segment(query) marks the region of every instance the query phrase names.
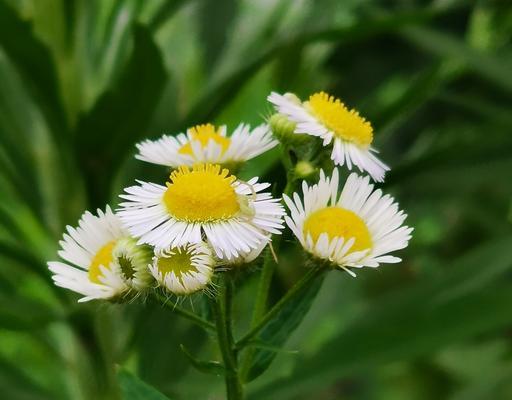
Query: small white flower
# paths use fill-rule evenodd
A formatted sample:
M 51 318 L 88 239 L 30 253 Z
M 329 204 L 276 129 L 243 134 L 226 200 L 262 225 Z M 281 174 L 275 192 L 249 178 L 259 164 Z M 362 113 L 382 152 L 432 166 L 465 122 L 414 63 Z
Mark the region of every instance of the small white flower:
M 250 126 L 246 124 L 239 124 L 230 137 L 226 135 L 226 126 L 215 127 L 210 123 L 189 128 L 186 134 L 180 133 L 176 137 L 165 135 L 154 141 L 146 140 L 136 145 L 139 152 L 135 157 L 141 160 L 174 168 L 184 165 L 191 166 L 196 163 L 214 163 L 232 166 L 244 162 L 265 152 L 277 145 L 271 134 L 267 125 L 260 125 L 251 131 Z
M 166 248 L 182 246 L 188 243 L 199 243 L 204 240 L 209 243 L 219 258 L 233 258 L 257 248 L 269 233 L 279 234 L 283 226 L 284 209 L 279 203 L 279 199 L 272 198 L 270 193 L 259 193 L 269 187 L 269 183 L 257 183 L 257 177 L 242 183 L 226 169 L 221 169 L 219 165 L 205 164 L 196 164 L 192 168 L 182 167 L 172 172 L 169 182 L 164 186 L 151 183 L 140 182 L 140 186 L 133 186 L 125 189 L 126 194 L 120 196 L 127 201 L 122 203 L 118 214 L 133 236 L 140 238 L 139 243 L 147 243 L 159 248 Z
M 145 289 L 149 284 L 151 277 L 149 273 L 148 266 L 151 260 L 151 250 L 146 246 L 137 245 L 135 239 L 131 238 L 129 232 L 123 228 L 121 222 L 107 205 L 105 213 L 99 209 L 97 217 L 87 211 L 82 216 L 76 229 L 67 225 L 67 231 L 60 242 L 61 250 L 57 253 L 66 263 L 56 261 L 48 262 L 48 266 L 54 275 L 52 277 L 56 285 L 72 290 L 83 295 L 80 302 L 96 299 L 111 299 L 125 294 L 132 289 L 139 291 Z
M 373 141 L 373 129 L 370 123 L 360 116 L 357 111 L 348 109 L 340 100 L 323 92 L 316 93 L 310 96 L 308 101 L 302 103 L 294 96 L 289 94 L 283 95 L 273 92 L 267 98 L 273 104 L 278 112 L 285 115 L 292 121 L 296 123 L 295 134 L 307 134 L 322 138 L 324 147 L 333 143 L 331 158 L 336 165 L 346 165 L 350 171 L 354 164 L 361 172 L 365 171 L 369 173 L 374 180 L 379 182 L 384 180 L 385 172 L 390 169 L 374 155 L 376 151 L 371 145 Z
M 151 273 L 158 283 L 172 293 L 178 295 L 182 295 L 191 294 L 207 287 L 210 282 L 213 275 L 214 260 L 212 256 L 211 251 L 205 243 L 196 243 L 173 248 L 157 250 L 153 258 L 153 262 L 150 268 Z
M 412 228 L 403 225 L 406 216 L 391 196 L 383 194 L 380 189 L 374 191 L 368 177 L 363 178 L 354 173 L 350 175 L 339 195 L 338 172 L 336 168 L 330 179 L 321 171 L 319 183 L 310 187 L 303 181 L 303 200 L 295 192 L 292 199 L 285 195 L 284 199 L 290 210 L 290 217 L 285 217 L 286 222 L 306 251 L 319 258 L 327 260 L 350 272 L 347 268 L 378 267 L 380 263 L 400 263 L 400 258 L 387 254 L 406 247 L 411 236 Z

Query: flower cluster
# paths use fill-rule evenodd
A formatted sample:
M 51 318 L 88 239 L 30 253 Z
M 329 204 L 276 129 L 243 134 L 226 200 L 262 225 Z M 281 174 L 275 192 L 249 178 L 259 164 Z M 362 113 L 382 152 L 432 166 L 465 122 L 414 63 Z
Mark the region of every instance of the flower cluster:
M 165 135 L 154 141 L 146 140 L 138 144 L 136 159 L 172 168 L 167 182 L 155 183 L 140 181 L 124 190 L 118 209 L 114 213 L 109 206 L 95 215 L 85 211 L 76 228 L 69 226 L 60 243 L 59 255 L 65 262 L 48 262 L 55 284 L 82 294 L 81 302 L 96 299 L 120 300 L 159 287 L 176 295 L 190 294 L 207 288 L 219 267 L 232 268 L 255 260 L 271 241 L 272 235 L 281 234 L 285 221 L 304 250 L 315 258 L 335 268 L 341 268 L 353 274 L 353 268 L 378 267 L 380 263 L 394 263 L 401 260 L 389 253 L 406 247 L 413 229 L 403 225 L 406 217 L 392 197 L 374 189 L 369 177 L 380 183 L 389 168 L 374 155 L 372 126 L 354 110 L 349 109 L 339 100 L 322 92 L 309 96 L 308 101 L 301 102 L 296 95 L 271 93 L 268 99 L 277 110 L 268 123 L 253 129 L 242 123 L 229 135 L 226 126 L 215 127 L 211 124 L 198 125 L 176 136 Z M 319 177 L 312 186 L 302 181 L 302 193 L 284 194 L 283 199 L 290 212 L 287 216 L 280 199 L 272 196 L 267 190 L 271 184 L 259 182 L 257 176 L 244 182 L 235 175 L 244 162 L 280 145 L 288 152 L 297 150 L 297 159 L 289 183 L 290 188 L 301 177 Z M 332 164 L 330 177 L 318 167 L 321 154 L 326 147 L 330 148 Z M 344 184 L 340 184 L 340 172 L 337 166 L 356 167 L 369 178 L 352 172 Z M 319 153 L 311 157 L 309 140 L 322 139 Z M 302 159 L 300 147 L 306 148 L 309 155 Z

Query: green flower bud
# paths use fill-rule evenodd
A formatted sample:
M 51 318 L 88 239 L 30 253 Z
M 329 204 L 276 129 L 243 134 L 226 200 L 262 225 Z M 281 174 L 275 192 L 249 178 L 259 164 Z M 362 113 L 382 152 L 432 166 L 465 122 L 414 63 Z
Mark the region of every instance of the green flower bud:
M 141 291 L 148 288 L 153 280 L 149 271 L 148 266 L 151 262 L 153 256 L 153 252 L 151 247 L 147 245 L 137 245 L 137 239 L 130 237 L 123 237 L 116 242 L 112 252 L 113 258 L 113 262 L 119 266 L 120 270 L 130 287 L 136 291 Z
M 294 133 L 297 124 L 289 120 L 286 116 L 282 114 L 276 113 L 270 117 L 268 122 L 274 136 L 282 143 L 291 145 L 296 144 L 303 143 L 308 140 L 308 135 L 304 134 L 298 134 Z

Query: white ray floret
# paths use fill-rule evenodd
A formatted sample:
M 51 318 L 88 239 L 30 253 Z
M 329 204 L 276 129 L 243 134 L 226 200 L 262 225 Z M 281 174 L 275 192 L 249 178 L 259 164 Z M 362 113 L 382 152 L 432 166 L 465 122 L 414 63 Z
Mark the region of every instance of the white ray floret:
M 222 266 L 232 267 L 235 266 L 241 266 L 250 263 L 256 259 L 263 251 L 268 245 L 271 245 L 271 237 L 269 234 L 265 239 L 261 240 L 256 247 L 245 252 L 241 252 L 237 257 L 223 257 L 219 259 L 219 264 Z
M 194 243 L 168 249 L 161 249 L 156 251 L 150 269 L 151 273 L 158 283 L 168 291 L 177 295 L 182 295 L 191 294 L 204 289 L 208 286 L 212 279 L 214 268 L 214 259 L 208 246 L 204 243 Z
M 285 217 L 286 222 L 306 251 L 321 259 L 327 260 L 354 274 L 348 268 L 377 267 L 382 263 L 400 263 L 400 258 L 390 255 L 390 253 L 407 247 L 413 229 L 403 224 L 407 215 L 399 209 L 392 196 L 382 194 L 381 189 L 375 190 L 368 177 L 361 177 L 354 173 L 350 174 L 340 194 L 338 169 L 334 169 L 331 179 L 321 171 L 319 183 L 309 186 L 303 181 L 303 198 L 297 193 L 293 193 L 293 200 L 284 194 L 284 200 L 290 211 L 290 216 Z
M 273 138 L 268 126 L 264 124 L 251 130 L 250 126 L 242 123 L 228 137 L 226 125 L 216 128 L 210 124 L 199 125 L 188 129 L 186 134 L 181 133 L 175 136 L 164 135 L 156 140 L 146 140 L 137 144 L 138 153 L 135 158 L 148 162 L 176 168 L 183 165 L 191 166 L 196 163 L 212 163 L 230 165 L 241 163 L 253 158 L 269 150 L 278 144 Z
M 97 299 L 111 299 L 127 294 L 130 290 L 139 291 L 145 289 L 149 284 L 151 277 L 147 266 L 151 260 L 151 250 L 146 246 L 137 245 L 136 240 L 132 238 L 127 230 L 123 228 L 120 220 L 107 205 L 105 212 L 98 209 L 96 216 L 86 211 L 82 216 L 77 227 L 66 226 L 67 231 L 60 242 L 61 250 L 57 253 L 66 262 L 54 261 L 48 262 L 48 266 L 53 274 L 52 278 L 57 286 L 72 290 L 84 296 L 78 301 L 82 302 Z
M 336 165 L 346 165 L 350 171 L 354 164 L 361 172 L 366 171 L 377 182 L 383 181 L 385 174 L 390 168 L 375 156 L 376 150 L 371 146 L 373 139 L 373 129 L 370 123 L 360 116 L 357 111 L 348 109 L 340 100 L 323 92 L 316 93 L 310 96 L 308 101 L 302 102 L 294 95 L 290 94 L 283 95 L 273 92 L 268 97 L 268 101 L 272 103 L 278 112 L 288 117 L 292 122 L 296 123 L 294 134 L 307 134 L 322 138 L 324 147 L 332 143 L 331 158 Z
M 159 248 L 168 248 L 182 246 L 188 243 L 199 243 L 204 240 L 211 246 L 218 258 L 233 258 L 257 248 L 269 233 L 279 234 L 283 226 L 284 209 L 279 203 L 279 199 L 272 198 L 271 193 L 261 192 L 269 187 L 269 183 L 258 183 L 256 177 L 244 183 L 218 165 L 198 164 L 191 168 L 181 167 L 173 172 L 166 186 L 142 182 L 137 185 L 125 189 L 126 194 L 120 196 L 127 201 L 122 203 L 118 214 L 133 236 L 140 238 L 138 243 L 146 243 Z

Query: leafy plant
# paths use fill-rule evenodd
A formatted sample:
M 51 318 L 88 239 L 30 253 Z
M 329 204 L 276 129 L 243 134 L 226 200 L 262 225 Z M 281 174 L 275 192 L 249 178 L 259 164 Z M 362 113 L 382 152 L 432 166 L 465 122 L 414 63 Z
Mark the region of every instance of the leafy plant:
M 53 286 L 45 261 L 56 259 L 57 244 L 67 224 L 75 226 L 83 210 L 119 204 L 118 195 L 137 178 L 163 183 L 167 171 L 133 159 L 136 141 L 180 132 L 192 125 L 209 121 L 233 127 L 241 120 L 255 125 L 273 112 L 265 99 L 272 90 L 296 92 L 301 97 L 325 88 L 355 106 L 374 124 L 376 145 L 391 167 L 382 189 L 395 194 L 409 214 L 408 223 L 416 228 L 411 246 L 401 255 L 404 263 L 359 274 L 356 280 L 345 274 L 329 274 L 287 306 L 274 312 L 258 334 L 246 340 L 248 358 L 242 357 L 248 398 L 453 399 L 510 397 L 509 297 L 512 256 L 510 249 L 511 150 L 510 131 L 511 8 L 506 2 L 414 2 L 392 4 L 326 1 L 220 2 L 215 10 L 207 1 L 116 1 L 0 0 L 0 300 L 0 387 L 4 397 L 16 399 L 98 399 L 166 397 L 170 399 L 223 398 L 221 356 L 213 341 L 211 311 L 204 298 L 178 305 L 151 300 L 120 305 L 76 304 L 77 296 Z M 267 268 L 257 264 L 239 275 L 233 301 L 236 339 L 242 339 L 306 272 L 288 231 L 281 240 L 278 266 L 267 255 Z M 276 193 L 284 189 L 287 172 L 276 149 L 250 161 L 238 175 L 242 180 L 259 175 L 262 181 L 276 182 Z M 485 370 L 502 372 L 491 376 L 466 371 L 469 352 Z M 256 291 L 263 285 L 269 291 L 257 300 L 256 320 L 251 322 Z M 494 342 L 505 349 L 488 355 Z M 187 318 L 199 314 L 202 327 Z

